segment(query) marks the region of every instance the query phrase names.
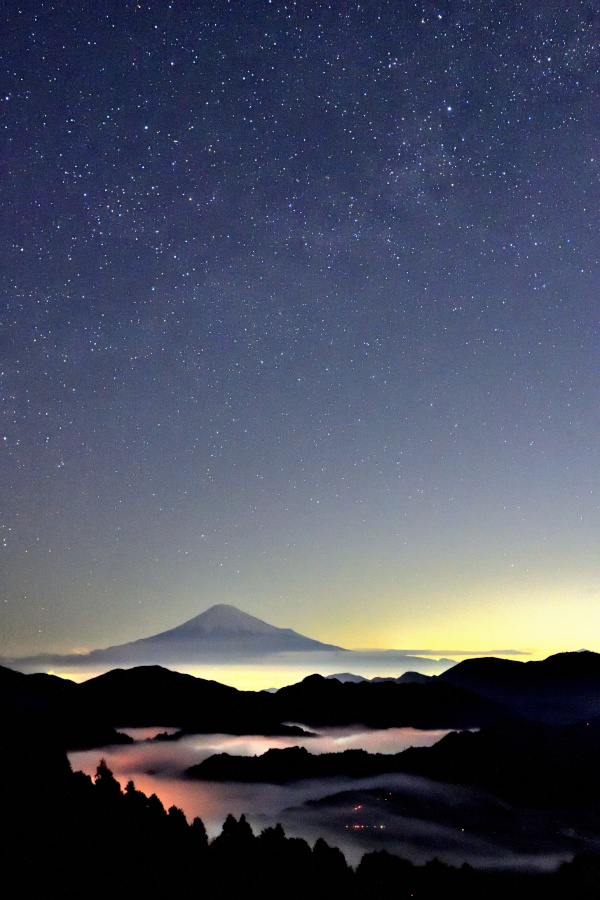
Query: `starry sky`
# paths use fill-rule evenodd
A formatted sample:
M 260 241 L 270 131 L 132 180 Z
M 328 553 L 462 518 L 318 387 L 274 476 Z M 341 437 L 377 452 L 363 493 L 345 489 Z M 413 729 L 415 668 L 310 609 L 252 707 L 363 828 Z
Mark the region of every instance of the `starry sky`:
M 5 7 L 0 70 L 0 528 L 0 655 L 105 647 L 171 628 L 216 603 L 230 603 L 275 625 L 343 646 L 448 652 L 527 651 L 535 658 L 566 649 L 600 649 L 598 455 L 600 441 L 598 363 L 600 176 L 600 6 L 596 0 L 462 0 L 322 3 L 267 0 L 13 2 Z

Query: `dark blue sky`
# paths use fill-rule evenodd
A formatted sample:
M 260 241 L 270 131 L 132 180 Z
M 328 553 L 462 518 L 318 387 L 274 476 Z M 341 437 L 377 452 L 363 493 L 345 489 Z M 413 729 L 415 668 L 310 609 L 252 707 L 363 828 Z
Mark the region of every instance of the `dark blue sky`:
M 0 654 L 107 645 L 170 628 L 216 602 L 228 602 L 271 622 L 344 646 L 431 648 L 517 647 L 539 654 L 582 646 L 598 649 L 598 358 L 600 171 L 600 11 L 596 2 L 284 3 L 283 2 L 13 3 L 7 11 L 1 39 L 0 312 L 2 423 L 0 458 L 1 567 Z

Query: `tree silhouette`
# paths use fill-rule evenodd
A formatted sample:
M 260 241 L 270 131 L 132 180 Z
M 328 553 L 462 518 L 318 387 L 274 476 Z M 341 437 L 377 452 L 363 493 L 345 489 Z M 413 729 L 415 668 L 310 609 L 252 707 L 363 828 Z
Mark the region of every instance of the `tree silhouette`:
M 194 817 L 191 827 L 193 841 L 196 852 L 202 853 L 205 852 L 208 845 L 208 838 L 205 826 L 201 819 L 198 817 Z
M 102 758 L 97 768 L 94 780 L 97 789 L 100 795 L 106 798 L 115 799 L 121 796 L 121 789 L 119 783 L 114 777 L 112 772 L 108 767 L 105 759 Z
M 83 895 L 159 897 L 202 889 L 203 895 L 227 898 L 249 894 L 265 900 L 307 900 L 346 900 L 366 896 L 375 900 L 406 900 L 410 897 L 437 900 L 442 895 L 469 900 L 492 900 L 571 897 L 584 900 L 600 896 L 600 855 L 589 853 L 578 856 L 555 875 L 477 871 L 465 865 L 459 870 L 436 860 L 419 867 L 383 851 L 365 854 L 354 873 L 339 850 L 320 838 L 312 849 L 304 839 L 287 837 L 280 824 L 265 828 L 257 838 L 245 817 L 227 816 L 220 835 L 209 842 L 201 818 L 189 824 L 182 810 L 173 805 L 167 812 L 155 794 L 147 798 L 130 780 L 123 792 L 104 760 L 100 761 L 94 779 L 65 767 L 64 761 L 46 763 L 42 776 L 32 777 L 18 764 L 11 768 L 11 755 L 19 756 L 18 742 L 8 749 L 4 742 L 0 780 L 4 826 L 2 883 L 6 897 L 51 895 L 77 900 Z M 19 770 L 19 778 L 10 777 Z

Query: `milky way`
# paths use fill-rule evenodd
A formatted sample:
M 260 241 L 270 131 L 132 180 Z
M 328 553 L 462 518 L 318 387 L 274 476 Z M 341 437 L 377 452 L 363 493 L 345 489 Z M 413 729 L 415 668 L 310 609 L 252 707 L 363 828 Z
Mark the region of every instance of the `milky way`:
M 1 654 L 107 645 L 169 628 L 215 603 L 228 602 L 269 621 L 342 646 L 443 648 L 515 647 L 540 652 L 598 646 L 598 251 L 600 148 L 600 10 L 596 2 L 446 0 L 438 3 L 108 2 L 97 3 L 13 2 L 5 12 L 0 85 L 1 297 Z

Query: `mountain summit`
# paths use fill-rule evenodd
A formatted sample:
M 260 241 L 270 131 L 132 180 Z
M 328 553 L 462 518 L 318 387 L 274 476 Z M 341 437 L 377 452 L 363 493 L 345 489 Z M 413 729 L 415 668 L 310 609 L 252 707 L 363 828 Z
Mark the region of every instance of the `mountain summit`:
M 176 627 L 150 637 L 92 652 L 89 657 L 97 662 L 125 664 L 178 662 L 195 663 L 209 662 L 222 663 L 256 660 L 272 654 L 284 652 L 340 651 L 344 648 L 322 643 L 289 629 L 276 627 L 242 611 L 231 605 L 219 604 Z
M 289 629 L 281 629 L 267 623 L 228 604 L 219 604 L 211 607 L 204 612 L 176 627 L 160 634 L 156 637 L 174 636 L 189 637 L 197 637 L 217 634 L 222 635 L 243 634 L 275 634 L 283 632 L 290 634 L 297 634 Z

